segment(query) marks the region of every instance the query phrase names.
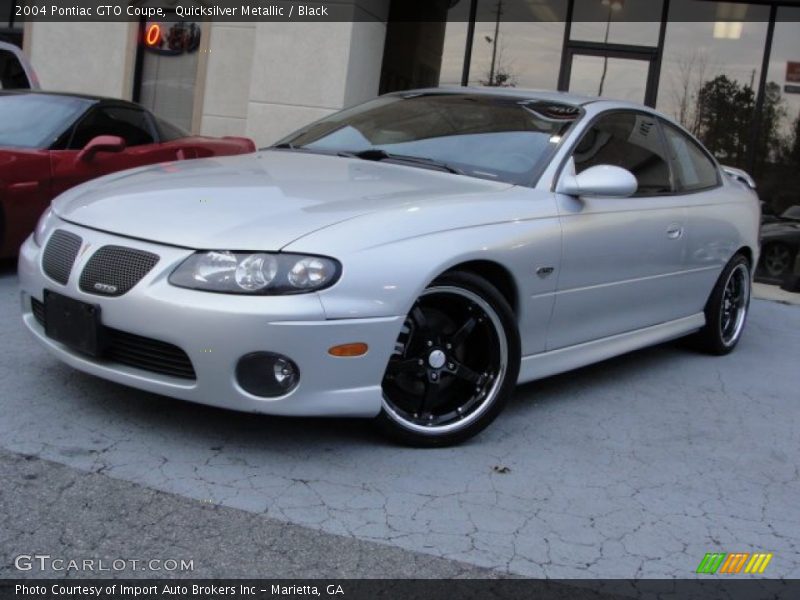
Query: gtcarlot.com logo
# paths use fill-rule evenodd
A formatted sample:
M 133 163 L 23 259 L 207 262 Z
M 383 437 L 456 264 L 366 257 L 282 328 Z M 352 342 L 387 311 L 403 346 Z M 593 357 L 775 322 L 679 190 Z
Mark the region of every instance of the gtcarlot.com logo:
M 762 574 L 773 557 L 773 553 L 706 553 L 704 557 L 697 568 L 696 573 L 701 574 Z
M 142 559 L 120 558 L 110 560 L 91 558 L 66 558 L 56 557 L 46 554 L 23 554 L 15 557 L 14 562 L 15 568 L 20 571 L 90 572 L 150 571 L 170 572 L 194 570 L 194 561 L 182 559 Z

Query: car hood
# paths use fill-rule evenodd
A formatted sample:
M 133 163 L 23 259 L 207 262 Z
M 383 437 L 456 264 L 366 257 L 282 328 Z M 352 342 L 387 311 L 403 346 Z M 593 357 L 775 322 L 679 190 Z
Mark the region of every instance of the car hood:
M 60 218 L 76 224 L 144 240 L 198 249 L 277 250 L 314 231 L 369 213 L 420 201 L 456 203 L 465 196 L 500 192 L 513 186 L 416 167 L 293 151 L 270 150 L 248 155 L 164 163 L 105 176 L 67 191 L 54 201 L 53 209 Z

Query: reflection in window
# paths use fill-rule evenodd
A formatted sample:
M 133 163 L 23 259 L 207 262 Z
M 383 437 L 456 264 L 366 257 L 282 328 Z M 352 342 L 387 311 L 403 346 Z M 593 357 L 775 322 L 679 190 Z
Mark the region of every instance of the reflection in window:
M 446 163 L 471 176 L 525 185 L 531 184 L 539 168 L 550 160 L 560 139 L 580 114 L 580 110 L 571 106 L 503 96 L 460 94 L 412 94 L 407 97 L 385 96 L 323 119 L 281 141 L 279 145 L 291 144 L 290 149 L 304 149 L 329 153 L 375 151 L 380 150 L 393 154 Z
M 730 12 L 725 3 L 700 3 L 689 0 L 673 0 L 670 10 L 670 22 L 667 26 L 657 108 L 675 119 L 700 139 L 723 164 L 745 168 L 750 154 L 753 118 L 758 89 L 759 74 L 766 38 L 770 8 L 765 6 L 737 5 L 735 14 Z M 697 20 L 692 22 L 678 21 L 690 14 Z M 739 17 L 742 21 L 729 21 Z
M 569 91 L 574 93 L 618 99 L 644 103 L 650 63 L 647 61 L 613 57 L 609 58 L 598 56 L 575 54 L 572 60 L 570 75 Z
M 768 204 L 766 208 L 775 214 L 780 214 L 791 205 L 800 205 L 800 197 L 797 192 L 800 187 L 800 94 L 791 92 L 800 84 L 788 70 L 788 62 L 800 62 L 800 8 L 778 8 L 767 78 L 768 84 L 764 110 L 761 114 L 761 132 L 757 147 L 757 158 L 755 176 L 759 185 L 759 196 Z
M 469 1 L 462 0 L 453 3 L 433 2 L 420 6 L 415 21 L 403 20 L 402 16 L 407 7 L 398 1 L 391 4 L 386 34 L 380 84 L 380 93 L 442 85 L 460 85 L 466 41 Z
M 475 85 L 553 89 L 557 87 L 566 12 L 566 2 L 491 0 L 478 0 L 477 11 L 468 84 Z M 449 2 L 445 22 L 394 22 L 390 16 L 387 29 L 380 88 L 381 93 L 430 86 L 460 85 L 462 81 L 470 4 L 469 0 Z M 441 3 L 432 2 L 425 5 L 425 10 L 434 11 Z
M 564 31 L 564 22 L 476 22 L 469 79 L 469 85 L 488 85 L 504 87 L 514 87 L 548 89 L 556 89 L 558 80 Z
M 630 171 L 636 178 L 638 185 L 636 195 L 643 196 L 670 193 L 673 189 L 668 159 L 657 124 L 654 118 L 648 115 L 627 112 L 612 114 L 601 118 L 585 133 L 576 147 L 573 156 L 577 174 L 593 166 L 606 165 L 615 165 Z
M 479 0 L 478 4 L 469 78 L 469 85 L 555 89 L 558 81 L 566 15 L 566 3 L 530 2 L 511 2 L 500 0 Z
M 575 0 L 572 25 L 570 33 L 570 40 L 606 43 L 651 46 L 657 46 L 662 10 L 662 0 Z
M 692 191 L 706 189 L 718 185 L 718 175 L 716 166 L 699 147 L 696 143 L 683 133 L 665 122 L 664 127 L 665 136 L 671 152 L 679 181 L 682 190 Z

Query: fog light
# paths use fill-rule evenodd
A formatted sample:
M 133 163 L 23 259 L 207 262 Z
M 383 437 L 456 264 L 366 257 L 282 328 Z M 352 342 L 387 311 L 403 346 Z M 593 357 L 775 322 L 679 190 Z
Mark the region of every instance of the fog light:
M 236 379 L 240 386 L 249 393 L 261 397 L 273 397 L 282 396 L 293 390 L 299 382 L 299 371 L 297 365 L 288 357 L 268 352 L 255 352 L 243 356 L 239 361 L 236 368 Z

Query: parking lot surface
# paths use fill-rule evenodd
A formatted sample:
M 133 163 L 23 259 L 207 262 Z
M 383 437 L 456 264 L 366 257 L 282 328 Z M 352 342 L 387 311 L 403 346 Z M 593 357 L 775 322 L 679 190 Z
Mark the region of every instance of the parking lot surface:
M 368 421 L 286 419 L 235 413 L 193 405 L 122 387 L 78 372 L 59 363 L 35 343 L 20 323 L 17 278 L 9 266 L 0 275 L 0 445 L 12 465 L 20 454 L 59 463 L 82 475 L 93 473 L 92 486 L 108 481 L 108 494 L 121 494 L 119 481 L 170 494 L 180 515 L 181 498 L 213 507 L 249 524 L 262 522 L 266 532 L 279 532 L 278 524 L 304 525 L 310 537 L 294 536 L 285 551 L 302 554 L 316 533 L 408 552 L 410 564 L 426 555 L 457 562 L 440 564 L 431 576 L 473 575 L 464 565 L 491 569 L 500 574 L 561 578 L 689 577 L 707 552 L 773 552 L 766 577 L 800 577 L 800 368 L 800 307 L 754 299 L 744 339 L 734 354 L 721 358 L 699 355 L 673 342 L 519 388 L 508 408 L 486 432 L 460 447 L 421 451 L 392 445 L 377 435 Z M 109 551 L 108 541 L 142 533 L 131 515 L 105 524 L 103 552 Z M 33 508 L 52 502 L 58 486 L 30 484 L 25 494 Z M 82 529 L 69 525 L 37 551 L 63 552 Z M 182 519 L 149 520 L 166 541 L 187 523 Z M 5 558 L 23 551 L 20 535 L 5 531 L 0 540 Z M 328 573 L 310 558 L 305 576 Z M 233 567 L 213 576 L 237 576 Z M 9 484 L 23 489 L 23 481 L 13 476 Z

